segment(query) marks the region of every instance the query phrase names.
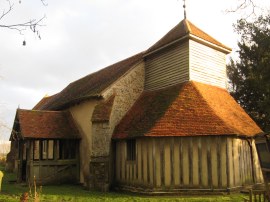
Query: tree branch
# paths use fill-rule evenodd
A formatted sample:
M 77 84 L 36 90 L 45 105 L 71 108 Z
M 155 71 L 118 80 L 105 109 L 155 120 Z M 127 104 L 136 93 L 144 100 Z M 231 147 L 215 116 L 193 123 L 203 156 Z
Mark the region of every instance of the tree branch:
M 9 4 L 9 7 L 7 11 L 3 10 L 3 12 L 1 16 L 0 15 L 0 20 L 1 20 L 9 13 L 10 13 L 13 8 L 14 4 L 10 4 L 12 3 L 8 0 L 7 0 Z
M 247 17 L 248 19 L 251 15 L 255 15 L 256 17 L 255 8 L 258 8 L 257 5 L 256 5 L 254 0 L 238 0 L 240 3 L 235 7 L 237 8 L 226 9 L 225 12 L 228 13 L 234 13 L 239 11 L 242 10 L 249 8 L 253 9 L 252 10 L 252 11 Z
M 27 30 L 25 29 L 30 29 L 33 33 L 37 34 L 37 36 L 41 39 L 40 33 L 39 32 L 37 28 L 42 26 L 46 26 L 41 22 L 46 18 L 45 14 L 43 17 L 37 20 L 35 19 L 31 19 L 28 21 L 20 23 L 12 24 L 0 24 L 0 28 L 7 28 L 9 29 L 18 31 L 21 34 L 23 34 L 23 31 Z M 8 4 L 9 5 L 8 10 L 3 10 L 2 14 L 0 16 L 0 21 L 9 14 L 13 10 L 14 4 L 11 3 L 10 0 L 7 0 Z M 44 6 L 47 6 L 46 0 L 40 0 Z
M 48 6 L 48 3 L 44 2 L 47 0 L 40 0 L 44 6 Z

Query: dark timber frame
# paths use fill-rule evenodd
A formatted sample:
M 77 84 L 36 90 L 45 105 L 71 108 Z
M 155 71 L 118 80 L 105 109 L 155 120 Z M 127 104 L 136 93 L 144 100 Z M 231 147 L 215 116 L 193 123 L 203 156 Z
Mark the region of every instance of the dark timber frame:
M 17 161 L 18 168 L 17 181 L 20 182 L 33 182 L 34 178 L 38 184 L 64 183 L 75 183 L 79 182 L 79 139 L 60 140 L 36 139 L 22 139 L 18 141 L 18 147 L 19 155 Z M 45 148 L 42 148 L 42 145 L 46 145 L 45 142 L 53 142 Z M 46 154 L 44 153 L 45 149 L 48 153 Z M 48 156 L 45 159 L 44 155 Z M 51 153 L 49 157 L 49 152 Z

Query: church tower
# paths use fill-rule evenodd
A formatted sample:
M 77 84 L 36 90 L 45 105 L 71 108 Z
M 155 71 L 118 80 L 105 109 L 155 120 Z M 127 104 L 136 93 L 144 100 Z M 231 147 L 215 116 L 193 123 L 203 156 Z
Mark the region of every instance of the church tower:
M 225 192 L 262 182 L 262 176 L 253 137 L 263 132 L 239 105 L 227 91 L 226 64 L 226 55 L 231 52 L 230 48 L 224 45 L 194 25 L 185 18 L 145 52 L 143 57 L 145 72 L 144 91 L 125 115 L 115 129 L 112 137 L 115 143 L 115 185 L 121 189 L 144 193 L 176 193 L 190 191 L 200 191 L 204 192 L 221 191 Z
M 187 81 L 196 81 L 226 89 L 226 65 L 225 60 L 226 54 L 230 53 L 231 49 L 216 40 L 197 27 L 188 20 L 184 19 L 171 30 L 167 34 L 151 47 L 147 51 L 145 57 L 146 65 L 145 90 L 155 90 L 163 88 Z

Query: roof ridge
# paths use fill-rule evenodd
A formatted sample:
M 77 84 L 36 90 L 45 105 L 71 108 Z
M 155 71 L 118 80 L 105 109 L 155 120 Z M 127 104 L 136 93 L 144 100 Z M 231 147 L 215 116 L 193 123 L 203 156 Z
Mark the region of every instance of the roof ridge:
M 229 129 L 227 130 L 231 130 L 235 133 L 232 133 L 232 135 L 240 135 L 239 130 L 233 126 L 229 125 L 228 124 L 224 119 L 219 116 L 216 110 L 217 109 L 213 109 L 213 106 L 211 106 L 205 97 L 204 95 L 203 97 L 203 93 L 198 87 L 198 85 L 207 85 L 215 88 L 221 90 L 226 91 L 225 89 L 219 88 L 219 87 L 207 84 L 204 84 L 199 82 L 191 81 L 192 82 L 194 87 L 198 93 L 202 98 L 205 102 L 209 108 L 215 115 L 224 125 L 225 126 Z M 234 132 L 237 131 L 237 133 Z M 229 135 L 231 134 L 226 134 Z
M 85 76 L 78 79 L 68 84 L 67 86 L 69 86 L 69 85 L 74 83 L 85 78 L 89 76 L 100 72 L 103 71 L 103 70 L 115 65 L 119 64 L 126 61 L 130 60 L 130 59 L 135 57 L 141 54 L 144 54 L 145 51 L 142 51 L 138 53 L 133 55 L 121 60 L 114 63 L 106 66 L 107 67 L 104 67 L 94 72 L 90 73 Z
M 50 113 L 71 113 L 67 110 L 54 111 L 50 110 L 42 110 L 28 109 L 17 109 L 18 111 L 31 112 L 35 112 Z
M 104 90 L 109 86 L 110 86 L 123 75 L 127 72 L 136 64 L 143 59 L 143 55 L 145 51 L 143 51 L 124 59 L 90 74 L 89 74 L 70 83 L 63 89 L 54 97 L 47 102 L 42 108 L 43 109 L 52 110 L 56 110 L 65 108 L 75 103 L 78 103 L 86 99 L 93 97 L 99 99 L 102 92 Z
M 178 39 L 174 37 L 177 36 L 173 33 L 177 31 L 178 31 L 178 27 L 182 26 L 181 25 L 185 27 L 183 28 L 188 28 L 185 24 L 185 20 L 183 20 L 181 21 L 171 29 L 161 38 L 157 41 L 145 51 L 146 54 L 158 49 L 161 48 L 167 44 L 172 42 Z M 185 29 L 183 31 L 186 33 L 181 33 L 180 35 L 186 36 L 189 32 Z M 169 43 L 167 40 L 169 38 L 170 38 L 173 37 L 173 40 L 169 39 Z M 181 30 L 183 29 L 179 29 Z
M 226 122 L 224 122 L 224 120 L 220 118 L 220 117 L 212 107 L 207 101 L 205 97 L 202 94 L 202 93 L 197 86 L 197 85 L 199 82 L 192 81 L 188 82 L 191 83 L 191 84 L 194 88 L 198 94 L 208 107 L 208 110 L 211 110 L 218 120 L 219 120 L 225 125 L 228 130 L 231 130 L 230 126 L 229 128 Z M 231 134 L 227 134 L 225 135 L 229 135 Z M 217 86 L 212 86 L 215 87 Z M 220 87 L 219 89 L 221 89 Z M 234 134 L 233 132 L 232 134 Z
M 187 28 L 187 32 L 188 34 L 192 32 L 192 30 L 189 24 L 191 22 L 189 20 L 185 19 L 184 21 L 185 23 L 184 24 Z
M 209 34 L 204 31 L 200 28 L 195 25 L 190 21 L 188 21 L 190 29 L 190 34 L 195 35 L 197 37 L 198 37 L 203 40 L 208 41 L 208 42 L 224 48 L 230 50 L 231 50 L 231 48 L 225 45 L 215 38 L 213 37 Z M 192 27 L 197 29 L 200 32 L 204 34 L 202 35 L 197 33 L 196 35 L 195 31 L 192 28 Z
M 193 39 L 195 35 L 201 42 L 201 44 L 204 40 L 209 45 L 211 45 L 217 48 L 219 48 L 227 53 L 231 52 L 231 48 L 228 47 L 217 40 L 210 35 L 205 32 L 201 29 L 194 25 L 193 23 L 186 19 L 184 19 L 181 21 L 160 39 L 149 48 L 147 49 L 146 54 L 147 55 L 152 53 L 177 42 L 182 39 L 183 39 L 188 36 L 189 39 Z

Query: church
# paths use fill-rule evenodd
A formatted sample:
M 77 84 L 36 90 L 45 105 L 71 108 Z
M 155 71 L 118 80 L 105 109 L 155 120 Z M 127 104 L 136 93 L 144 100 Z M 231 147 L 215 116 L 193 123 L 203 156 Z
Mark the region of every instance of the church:
M 130 191 L 140 193 L 176 193 L 188 191 L 219 192 L 226 192 L 240 189 L 247 185 L 262 183 L 263 179 L 253 137 L 263 132 L 231 96 L 227 90 L 227 83 L 225 58 L 232 50 L 216 40 L 185 18 L 158 41 L 148 49 L 73 82 L 57 94 L 43 98 L 32 110 L 17 109 L 12 132 L 10 138 L 12 145 L 13 159 L 10 163 L 12 168 L 17 174 L 17 182 L 36 180 L 40 184 L 71 183 L 80 183 L 92 190 L 107 191 L 113 189 Z

